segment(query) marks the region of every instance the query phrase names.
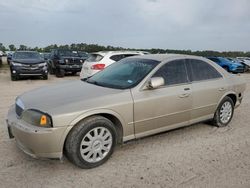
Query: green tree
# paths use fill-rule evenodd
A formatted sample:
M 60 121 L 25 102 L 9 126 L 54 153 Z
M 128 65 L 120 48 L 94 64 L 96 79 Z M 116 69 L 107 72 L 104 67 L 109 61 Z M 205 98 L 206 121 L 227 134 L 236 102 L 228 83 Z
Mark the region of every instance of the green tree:
M 28 50 L 28 47 L 24 45 L 20 45 L 19 48 L 19 50 Z
M 14 44 L 10 44 L 9 46 L 9 50 L 12 51 L 16 51 L 16 48 Z
M 4 45 L 2 44 L 4 43 L 0 43 L 0 50 L 2 51 L 6 51 L 6 49 Z

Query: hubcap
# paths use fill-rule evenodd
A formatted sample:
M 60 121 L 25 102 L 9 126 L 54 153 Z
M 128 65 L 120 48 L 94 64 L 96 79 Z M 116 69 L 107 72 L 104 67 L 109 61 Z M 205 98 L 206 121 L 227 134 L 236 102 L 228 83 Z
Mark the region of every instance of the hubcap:
M 232 115 L 232 106 L 230 102 L 226 101 L 221 107 L 220 112 L 220 121 L 225 124 L 228 123 L 228 122 L 230 119 Z
M 95 128 L 90 130 L 84 137 L 81 142 L 80 148 L 80 152 L 83 159 L 88 162 L 93 163 L 97 162 L 103 159 L 109 152 L 112 146 L 112 136 L 109 130 L 103 127 L 97 127 Z

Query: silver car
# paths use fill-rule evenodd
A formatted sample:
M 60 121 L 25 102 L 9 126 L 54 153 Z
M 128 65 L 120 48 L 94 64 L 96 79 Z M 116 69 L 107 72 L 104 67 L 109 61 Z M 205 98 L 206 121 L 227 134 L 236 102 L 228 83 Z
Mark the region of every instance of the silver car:
M 218 127 L 227 126 L 233 117 L 234 109 L 240 105 L 246 85 L 240 76 L 227 73 L 224 69 L 211 61 L 201 57 L 182 55 L 158 54 L 133 57 L 126 58 L 108 67 L 102 71 L 87 79 L 74 81 L 41 88 L 25 93 L 17 97 L 15 103 L 8 112 L 7 123 L 10 137 L 15 139 L 19 147 L 26 153 L 35 157 L 60 158 L 65 154 L 71 162 L 82 168 L 92 168 L 103 164 L 111 155 L 116 145 L 126 141 L 193 124 L 199 122 L 209 120 Z

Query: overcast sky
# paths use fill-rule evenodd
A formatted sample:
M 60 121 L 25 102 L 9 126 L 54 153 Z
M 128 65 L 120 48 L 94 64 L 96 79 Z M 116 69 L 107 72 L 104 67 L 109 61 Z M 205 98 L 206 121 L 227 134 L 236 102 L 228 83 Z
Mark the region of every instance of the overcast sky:
M 222 51 L 235 50 L 250 51 L 250 0 L 5 0 L 0 0 L 0 41 L 6 45 L 13 44 L 18 45 L 23 44 L 34 47 L 36 46 L 43 47 L 50 44 L 92 43 L 103 45 L 109 45 L 134 48 L 156 48 L 179 49 L 204 50 L 217 50 Z

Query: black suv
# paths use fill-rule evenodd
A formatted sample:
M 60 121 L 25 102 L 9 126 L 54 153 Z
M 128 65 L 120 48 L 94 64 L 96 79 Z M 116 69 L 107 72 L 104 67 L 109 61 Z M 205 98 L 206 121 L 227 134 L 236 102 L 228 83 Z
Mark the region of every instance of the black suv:
M 56 49 L 51 51 L 51 56 L 49 62 L 48 60 L 49 71 L 51 74 L 55 74 L 58 77 L 63 77 L 65 74 L 66 73 L 70 72 L 73 75 L 81 71 L 82 65 L 84 61 L 86 58 L 79 54 L 78 52 L 69 50 L 61 49 Z
M 17 80 L 21 77 L 30 76 L 39 76 L 46 80 L 48 79 L 48 75 L 47 64 L 38 52 L 34 51 L 18 51 L 14 53 L 11 60 L 10 59 L 10 64 L 11 80 L 13 81 Z

